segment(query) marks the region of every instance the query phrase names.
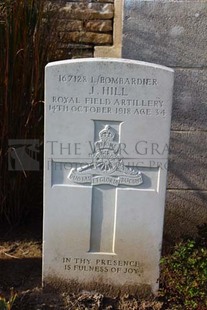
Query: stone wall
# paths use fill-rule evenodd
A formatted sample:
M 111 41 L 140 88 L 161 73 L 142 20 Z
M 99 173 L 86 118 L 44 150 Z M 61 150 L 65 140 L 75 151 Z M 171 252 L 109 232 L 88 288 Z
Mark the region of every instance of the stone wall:
M 207 104 L 207 34 L 206 30 L 207 20 L 207 1 L 193 1 L 185 0 L 181 1 L 151 0 L 145 1 L 125 0 L 125 6 L 123 36 L 123 57 L 161 64 L 175 69 L 175 80 L 170 147 L 170 157 L 168 183 L 167 204 L 165 222 L 165 241 L 177 240 L 183 235 L 196 233 L 198 224 L 207 223 Z
M 63 55 L 69 58 L 90 57 L 94 57 L 94 50 L 96 46 L 104 46 L 113 44 L 113 29 L 114 7 L 114 0 L 87 0 L 65 1 L 53 1 L 53 2 L 60 5 L 60 11 L 58 31 L 60 43 L 59 48 Z

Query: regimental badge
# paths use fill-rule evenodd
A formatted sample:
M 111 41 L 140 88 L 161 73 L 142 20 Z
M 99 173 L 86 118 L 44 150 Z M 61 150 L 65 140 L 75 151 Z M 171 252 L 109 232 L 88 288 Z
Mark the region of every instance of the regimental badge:
M 92 162 L 85 166 L 76 169 L 72 168 L 67 178 L 74 183 L 91 183 L 91 185 L 109 184 L 110 185 L 117 186 L 121 184 L 125 185 L 134 186 L 139 185 L 143 183 L 142 173 L 141 172 L 126 166 L 124 164 L 123 158 L 120 153 L 121 148 L 119 143 L 114 141 L 116 133 L 111 126 L 107 125 L 99 132 L 99 140 L 94 143 L 94 151 L 91 156 Z

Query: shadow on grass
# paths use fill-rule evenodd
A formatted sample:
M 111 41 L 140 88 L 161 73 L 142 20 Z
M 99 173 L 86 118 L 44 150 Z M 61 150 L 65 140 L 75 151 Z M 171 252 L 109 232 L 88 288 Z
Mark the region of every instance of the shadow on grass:
M 39 209 L 34 212 L 30 212 L 24 219 L 20 224 L 11 226 L 5 223 L 1 223 L 0 228 L 0 243 L 10 241 L 8 242 L 23 241 L 37 241 L 41 242 L 42 240 L 42 233 L 43 221 L 42 210 Z
M 34 288 L 36 286 L 41 286 L 41 270 L 42 262 L 41 258 L 28 258 L 16 259 L 12 258 L 10 259 L 0 259 L 0 290 L 5 291 L 9 290 L 12 286 L 16 290 L 25 290 Z

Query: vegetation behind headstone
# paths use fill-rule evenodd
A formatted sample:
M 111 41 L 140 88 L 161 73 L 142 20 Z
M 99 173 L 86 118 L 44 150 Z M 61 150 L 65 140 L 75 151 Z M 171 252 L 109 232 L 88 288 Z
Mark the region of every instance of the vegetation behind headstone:
M 38 159 L 41 168 L 42 154 L 43 126 L 43 116 L 44 104 L 43 100 L 44 80 L 44 68 L 47 62 L 51 61 L 59 57 L 55 54 L 57 50 L 57 24 L 58 20 L 57 16 L 58 10 L 57 6 L 49 4 L 44 0 L 5 0 L 0 5 L 0 40 L 1 44 L 0 55 L 1 62 L 0 65 L 0 130 L 1 135 L 0 142 L 0 216 L 1 220 L 10 224 L 18 223 L 29 211 L 41 202 L 42 182 L 42 171 L 26 171 L 24 168 L 24 162 L 20 162 L 23 171 L 8 171 L 8 161 L 11 151 L 15 152 L 15 146 L 9 147 L 8 143 L 9 139 L 16 140 L 17 146 L 20 139 L 39 139 L 39 148 Z

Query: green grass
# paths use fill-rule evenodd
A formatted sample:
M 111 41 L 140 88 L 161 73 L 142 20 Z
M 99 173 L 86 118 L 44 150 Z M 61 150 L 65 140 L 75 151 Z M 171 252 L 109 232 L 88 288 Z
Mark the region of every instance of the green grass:
M 10 295 L 10 296 L 8 300 L 2 295 L 0 295 L 0 310 L 11 310 L 16 299 L 17 295 L 17 293 L 12 289 L 11 288 Z
M 170 255 L 162 259 L 161 263 L 162 271 L 161 276 L 162 294 L 172 307 L 173 304 L 173 309 L 200 310 L 207 310 L 207 225 L 203 225 L 199 230 L 200 236 L 195 239 L 190 239 L 181 242 L 175 246 L 174 252 Z

